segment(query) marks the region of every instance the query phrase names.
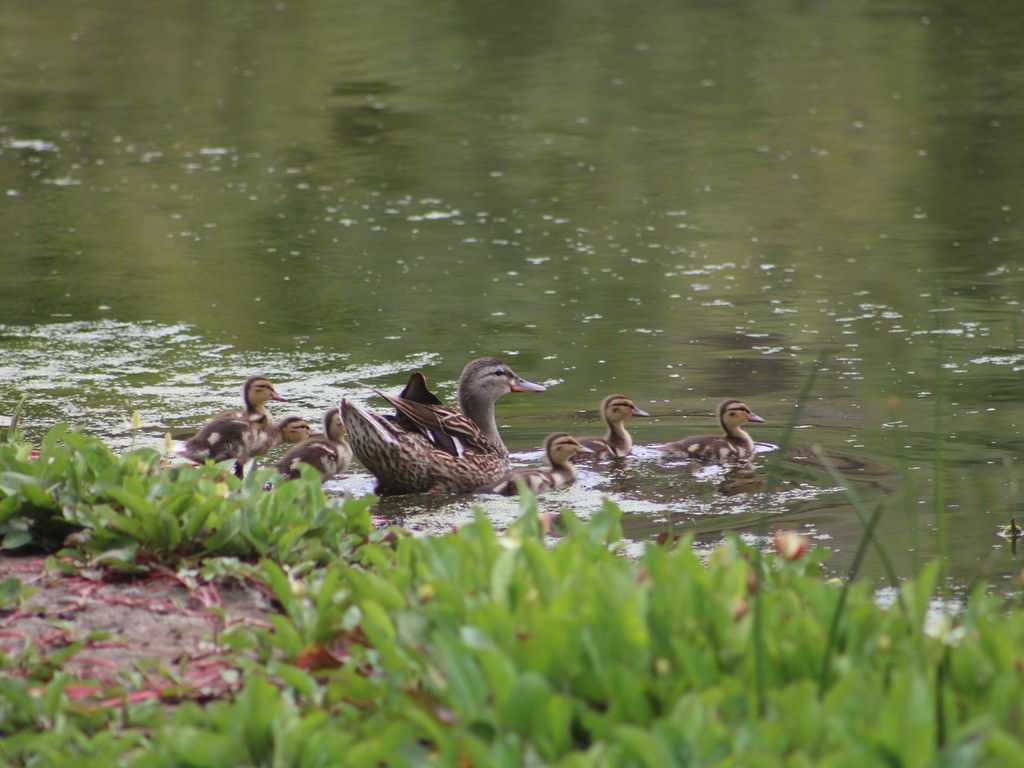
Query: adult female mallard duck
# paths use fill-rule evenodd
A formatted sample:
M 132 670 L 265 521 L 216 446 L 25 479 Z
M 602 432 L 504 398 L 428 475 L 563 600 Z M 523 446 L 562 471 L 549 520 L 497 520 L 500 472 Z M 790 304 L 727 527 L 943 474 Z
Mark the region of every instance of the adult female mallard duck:
M 541 392 L 545 387 L 525 380 L 495 357 L 475 359 L 466 365 L 459 379 L 458 396 L 461 411 L 429 402 L 419 402 L 374 391 L 396 408 L 398 417 L 386 417 L 366 410 L 347 398 L 341 398 L 341 412 L 355 456 L 377 479 L 376 493 L 383 494 L 422 492 L 468 492 L 499 479 L 510 471 L 508 452 L 498 433 L 494 411 L 496 400 L 511 392 Z
M 724 431 L 724 436 L 701 435 L 666 444 L 660 449 L 664 452 L 705 461 L 720 461 L 732 459 L 746 459 L 753 455 L 754 445 L 752 438 L 740 427 L 744 423 L 763 423 L 764 419 L 752 412 L 744 402 L 734 399 L 727 399 L 719 404 L 717 411 L 718 418 Z
M 306 464 L 317 470 L 323 482 L 346 469 L 351 461 L 353 452 L 346 439 L 346 430 L 339 408 L 334 408 L 326 412 L 324 419 L 324 435 L 307 439 L 294 447 L 274 464 L 275 471 L 291 479 L 299 478 L 300 466 Z
M 545 439 L 544 450 L 551 469 L 531 469 L 514 471 L 500 481 L 477 489 L 476 493 L 489 493 L 510 496 L 519 494 L 519 483 L 533 493 L 555 490 L 572 484 L 577 476 L 577 471 L 571 459 L 579 453 L 590 453 L 591 449 L 583 445 L 577 439 L 566 433 L 553 433 Z
M 608 428 L 605 437 L 591 437 L 579 438 L 579 443 L 589 449 L 596 458 L 622 458 L 630 453 L 633 443 L 632 437 L 625 428 L 623 422 L 630 417 L 649 417 L 648 413 L 636 407 L 631 399 L 623 395 L 612 395 L 605 398 L 602 403 L 601 411 Z
M 179 454 L 196 463 L 208 461 L 218 462 L 235 459 L 235 474 L 241 478 L 244 464 L 250 459 L 263 454 L 271 448 L 284 442 L 297 443 L 308 438 L 311 430 L 308 421 L 299 417 L 289 417 L 267 429 L 263 421 L 267 417 L 263 416 L 252 420 L 245 418 L 229 418 L 213 419 L 207 422 L 198 433 L 187 441 Z

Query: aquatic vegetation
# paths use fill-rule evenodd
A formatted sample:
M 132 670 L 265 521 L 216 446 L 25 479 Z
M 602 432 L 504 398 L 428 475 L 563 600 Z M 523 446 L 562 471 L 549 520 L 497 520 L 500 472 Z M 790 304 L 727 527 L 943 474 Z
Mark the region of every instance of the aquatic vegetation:
M 500 534 L 480 510 L 472 523 L 443 536 L 420 537 L 370 529 L 366 501 L 334 503 L 323 497 L 315 471 L 262 492 L 266 478 L 238 481 L 224 467 L 162 469 L 148 452 L 107 457 L 93 442 L 67 432 L 49 435 L 34 473 L 21 446 L 0 447 L 0 491 L 4 525 L 44 542 L 35 525 L 46 512 L 78 529 L 58 552 L 63 561 L 116 569 L 159 562 L 249 578 L 273 597 L 266 626 L 237 625 L 218 642 L 232 653 L 239 686 L 202 704 L 170 693 L 147 699 L 129 669 L 107 698 L 76 696 L 77 681 L 64 666 L 78 648 L 57 659 L 0 656 L 0 761 L 10 765 L 52 765 L 72 754 L 85 765 L 189 766 L 256 765 L 345 765 L 632 766 L 747 764 L 996 765 L 1015 760 L 1023 744 L 1024 618 L 978 587 L 956 615 L 934 619 L 941 572 L 936 564 L 898 585 L 899 607 L 881 606 L 868 582 L 826 580 L 821 566 L 830 553 L 783 534 L 775 552 L 762 552 L 731 536 L 702 558 L 686 538 L 648 545 L 636 559 L 620 556 L 622 512 L 610 502 L 585 522 L 563 509 L 552 522 L 540 514 L 533 496 L 522 497 L 520 520 Z M 4 591 L 16 603 L 17 586 Z

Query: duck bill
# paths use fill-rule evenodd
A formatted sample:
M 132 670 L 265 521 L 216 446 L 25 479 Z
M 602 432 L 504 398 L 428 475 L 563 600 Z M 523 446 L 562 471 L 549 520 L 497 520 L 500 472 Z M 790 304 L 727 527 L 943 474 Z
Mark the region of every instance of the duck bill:
M 635 417 L 650 417 L 650 414 L 647 412 L 634 406 L 632 414 Z
M 747 421 L 755 423 L 764 423 L 765 419 L 750 411 L 747 416 Z
M 285 398 L 279 395 L 275 392 L 271 398 L 271 400 L 281 402 L 287 402 L 289 401 Z
M 594 450 L 582 444 L 578 444 L 575 451 L 579 454 L 593 454 Z
M 527 381 L 518 376 L 516 376 L 512 383 L 511 388 L 511 392 L 542 392 L 546 390 L 546 387 L 542 385 Z

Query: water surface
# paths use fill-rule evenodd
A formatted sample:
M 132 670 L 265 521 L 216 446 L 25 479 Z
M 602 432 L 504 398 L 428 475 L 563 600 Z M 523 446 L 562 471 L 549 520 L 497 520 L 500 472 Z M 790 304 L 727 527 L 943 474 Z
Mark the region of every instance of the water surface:
M 814 446 L 831 455 L 868 508 L 885 505 L 879 535 L 905 574 L 942 552 L 958 585 L 987 572 L 1012 589 L 1021 561 L 996 530 L 1021 510 L 1017 487 L 1021 441 L 1022 170 L 1024 12 L 990 3 L 715 4 L 543 3 L 311 3 L 173 2 L 133 10 L 108 0 L 87 4 L 56 0 L 45 7 L 16 0 L 0 9 L 0 265 L 0 415 L 28 394 L 24 431 L 35 440 L 53 423 L 66 420 L 121 447 L 191 427 L 237 401 L 240 384 L 251 373 L 269 375 L 291 402 L 278 412 L 318 417 L 344 393 L 375 404 L 357 380 L 398 391 L 411 369 L 422 369 L 447 400 L 466 360 L 496 354 L 549 392 L 504 399 L 498 419 L 518 465 L 538 464 L 540 442 L 550 430 L 600 433 L 596 409 L 605 394 L 625 392 L 655 416 L 632 429 L 644 447 L 712 429 L 716 402 L 738 395 L 768 420 L 751 431 L 766 447 L 778 445 L 791 418 L 797 423 L 788 450 L 759 453 L 749 474 L 662 460 L 652 448 L 611 466 L 585 465 L 578 486 L 542 499 L 545 510 L 570 506 L 586 515 L 609 497 L 624 507 L 631 541 L 692 531 L 711 541 L 729 529 L 753 535 L 785 525 L 837 550 L 830 568 L 847 568 L 863 529 L 846 495 L 820 465 Z M 379 513 L 432 532 L 470 519 L 471 501 L 414 497 L 381 502 Z M 367 493 L 373 481 L 358 470 L 330 482 L 330 492 Z M 501 526 L 518 514 L 516 501 L 487 499 L 483 508 Z M 125 422 L 135 409 L 153 429 L 133 437 Z M 759 484 L 773 465 L 778 478 L 767 494 Z M 813 384 L 801 411 L 796 401 L 813 372 Z

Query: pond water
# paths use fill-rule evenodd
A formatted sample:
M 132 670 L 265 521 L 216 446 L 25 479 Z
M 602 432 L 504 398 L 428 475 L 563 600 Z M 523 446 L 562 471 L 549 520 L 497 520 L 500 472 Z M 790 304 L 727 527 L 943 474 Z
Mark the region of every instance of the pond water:
M 637 546 L 669 530 L 714 541 L 729 529 L 757 537 L 782 527 L 803 531 L 837 552 L 828 564 L 838 574 L 848 567 L 864 530 L 847 494 L 824 469 L 815 450 L 829 455 L 866 509 L 884 508 L 877 535 L 902 575 L 941 555 L 957 587 L 987 575 L 1007 591 L 1016 589 L 1021 557 L 996 531 L 1024 510 L 1018 490 L 1021 454 L 1024 161 L 1024 9 L 991 2 L 715 3 L 501 3 L 169 2 L 127 9 L 122 2 L 12 1 L 0 13 L 0 420 L 27 394 L 23 428 L 32 440 L 65 420 L 122 448 L 197 427 L 205 416 L 236 403 L 243 378 L 261 372 L 291 401 L 275 412 L 317 418 L 343 394 L 381 408 L 359 380 L 396 392 L 415 368 L 449 401 L 462 366 L 472 357 L 495 354 L 549 391 L 500 400 L 497 417 L 517 465 L 540 463 L 539 444 L 549 431 L 599 434 L 598 404 L 606 394 L 627 393 L 654 418 L 633 422 L 638 455 L 610 465 L 584 464 L 578 485 L 541 498 L 543 509 L 573 508 L 584 516 L 610 498 L 624 508 L 626 536 Z M 714 429 L 713 408 L 724 397 L 743 397 L 767 422 L 750 430 L 763 447 L 748 471 L 667 461 L 648 446 Z M 377 513 L 420 531 L 440 531 L 469 520 L 477 504 L 502 527 L 519 512 L 516 500 L 403 497 L 381 501 Z M 357 467 L 327 484 L 330 493 L 369 493 L 373 480 Z M 125 420 L 137 409 L 148 429 L 133 436 Z M 864 574 L 880 579 L 881 563 L 871 555 Z

